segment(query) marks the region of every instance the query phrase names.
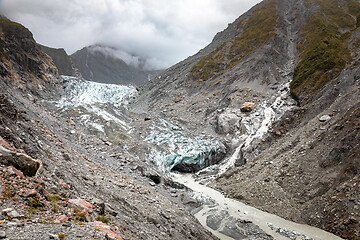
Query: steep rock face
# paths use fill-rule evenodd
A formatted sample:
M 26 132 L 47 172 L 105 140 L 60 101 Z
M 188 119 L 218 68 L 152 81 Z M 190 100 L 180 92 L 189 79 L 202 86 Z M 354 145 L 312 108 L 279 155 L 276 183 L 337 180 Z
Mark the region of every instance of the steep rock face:
M 90 46 L 82 49 L 78 51 L 71 55 L 71 59 L 72 59 L 74 63 L 76 68 L 78 68 L 83 77 L 88 80 L 103 83 L 127 85 L 139 86 L 143 84 L 149 80 L 149 79 L 158 74 L 159 71 L 153 71 L 145 70 L 140 67 L 132 66 L 128 64 L 124 61 L 118 57 L 112 55 L 102 51 L 104 47 L 100 46 Z
M 71 59 L 68 55 L 65 50 L 61 48 L 57 49 L 48 47 L 47 46 L 39 45 L 42 51 L 43 51 L 53 59 L 53 61 L 57 68 L 59 74 L 69 76 L 74 76 L 78 75 L 76 72 L 74 65 Z
M 32 33 L 27 29 L 21 25 L 4 18 L 0 18 L 0 76 L 5 79 L 12 80 L 17 86 L 24 87 L 30 87 L 41 88 L 44 81 L 45 82 L 49 82 L 51 74 L 57 74 L 57 69 L 54 65 L 51 58 L 41 51 L 33 38 Z
M 291 95 L 298 103 L 298 107 L 294 107 L 272 126 L 270 132 L 262 139 L 253 142 L 248 152 L 239 152 L 236 161 L 238 165 L 243 165 L 228 172 L 218 179 L 214 186 L 226 192 L 228 196 L 236 198 L 289 219 L 317 226 L 348 239 L 358 239 L 360 226 L 359 206 L 360 186 L 358 175 L 360 168 L 359 157 L 358 114 L 360 102 L 359 95 L 359 29 L 360 3 L 352 0 L 343 1 L 303 0 L 298 1 L 268 0 L 259 4 L 238 19 L 222 32 L 217 34 L 212 43 L 194 55 L 167 70 L 157 78 L 140 88 L 140 96 L 133 104 L 137 111 L 179 122 L 193 131 L 199 133 L 205 131 L 210 134 L 223 136 L 225 142 L 235 138 L 234 129 L 241 132 L 238 120 L 246 117 L 248 113 L 231 114 L 232 121 L 222 121 L 225 113 L 237 113 L 245 102 L 252 102 L 259 106 L 290 84 Z M 286 101 L 290 101 L 290 96 L 284 96 Z M 232 122 L 234 126 L 226 126 Z

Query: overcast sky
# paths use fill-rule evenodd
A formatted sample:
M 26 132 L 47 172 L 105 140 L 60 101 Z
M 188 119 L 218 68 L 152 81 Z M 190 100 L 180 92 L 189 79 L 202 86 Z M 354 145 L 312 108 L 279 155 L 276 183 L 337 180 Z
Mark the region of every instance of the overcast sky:
M 163 67 L 167 67 L 180 61 L 193 54 L 210 43 L 216 33 L 226 28 L 228 23 L 232 22 L 243 13 L 261 0 L 0 0 L 0 12 L 14 21 L 20 22 L 32 31 L 36 40 L 40 43 L 51 47 L 64 48 L 70 54 L 86 46 L 94 44 L 103 44 L 118 48 L 130 53 L 153 59 L 154 64 Z

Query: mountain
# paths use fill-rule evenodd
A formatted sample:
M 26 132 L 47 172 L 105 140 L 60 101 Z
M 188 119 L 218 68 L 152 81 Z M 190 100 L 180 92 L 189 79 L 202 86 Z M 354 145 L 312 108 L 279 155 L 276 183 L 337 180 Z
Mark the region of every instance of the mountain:
M 79 70 L 84 78 L 88 80 L 103 83 L 140 86 L 156 75 L 162 71 L 152 69 L 146 65 L 146 60 L 144 60 L 139 57 L 130 55 L 122 51 L 113 48 L 97 45 L 86 47 L 72 54 L 71 57 L 75 65 Z
M 77 75 L 76 70 L 72 61 L 70 57 L 63 48 L 56 49 L 45 46 L 39 44 L 40 49 L 52 58 L 54 63 L 56 66 L 58 70 L 60 75 L 72 76 L 76 76 Z
M 347 239 L 358 239 L 360 235 L 359 192 L 360 152 L 359 143 L 360 109 L 359 66 L 360 3 L 354 0 L 265 0 L 240 17 L 223 31 L 217 34 L 211 43 L 196 54 L 168 69 L 156 78 L 141 87 L 139 96 L 132 104 L 132 108 L 151 119 L 164 118 L 180 124 L 196 135 L 206 133 L 220 138 L 228 147 L 228 171 L 217 178 L 211 185 L 229 196 L 285 218 L 319 227 Z
M 127 152 L 121 145 L 112 143 L 89 132 L 88 128 L 72 117 L 64 116 L 57 106 L 59 100 L 65 93 L 67 83 L 72 79 L 79 84 L 84 83 L 82 79 L 60 76 L 51 58 L 43 52 L 33 38 L 31 32 L 20 24 L 1 18 L 0 23 L 0 174 L 1 217 L 2 225 L 0 238 L 15 239 L 117 239 L 203 239 L 217 239 L 196 220 L 186 209 L 190 205 L 198 205 L 191 199 L 191 193 L 182 185 L 175 182 L 167 176 L 159 173 L 153 166 L 142 161 L 137 157 Z M 107 89 L 111 87 L 99 84 L 101 89 Z M 128 88 L 124 86 L 116 86 L 121 89 Z M 96 85 L 87 83 L 83 85 L 88 86 Z M 61 50 L 56 52 L 65 56 Z M 188 201 L 187 207 L 182 203 Z

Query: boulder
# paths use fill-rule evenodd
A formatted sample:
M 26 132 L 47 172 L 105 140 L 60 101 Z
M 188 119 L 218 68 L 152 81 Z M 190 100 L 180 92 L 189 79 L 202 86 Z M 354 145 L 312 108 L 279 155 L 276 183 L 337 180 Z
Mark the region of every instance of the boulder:
M 82 199 L 69 199 L 68 204 L 69 207 L 75 209 L 75 215 L 78 220 L 83 221 L 90 222 L 94 220 L 93 216 L 89 214 L 93 213 L 93 205 Z
M 321 122 L 326 122 L 330 120 L 332 118 L 328 115 L 324 115 L 320 117 L 319 120 Z
M 24 197 L 29 198 L 29 197 L 33 197 L 37 195 L 37 191 L 35 189 L 31 189 L 31 190 L 26 191 L 24 195 Z
M 252 102 L 245 102 L 240 109 L 242 112 L 250 112 L 254 110 L 256 106 L 256 104 Z
M 42 164 L 40 160 L 31 158 L 31 157 L 26 154 L 22 153 L 19 153 L 12 150 L 10 150 L 2 146 L 0 146 L 0 162 L 5 165 L 9 165 L 13 166 L 24 173 L 24 175 L 29 176 L 35 176 L 37 173 Z
M 241 117 L 239 117 L 234 113 L 229 113 L 225 112 L 225 113 L 220 114 L 217 119 L 217 122 L 216 129 L 218 133 L 223 134 L 233 133 L 240 128 L 240 125 Z
M 93 205 L 82 199 L 70 199 L 68 200 L 69 204 L 69 207 L 74 209 L 80 212 L 85 210 L 86 212 L 91 213 L 93 212 Z
M 99 229 L 106 234 L 106 239 L 117 240 L 122 240 L 122 239 L 116 232 L 112 230 L 110 226 L 104 223 L 99 221 L 96 221 L 90 224 L 94 225 L 93 226 Z

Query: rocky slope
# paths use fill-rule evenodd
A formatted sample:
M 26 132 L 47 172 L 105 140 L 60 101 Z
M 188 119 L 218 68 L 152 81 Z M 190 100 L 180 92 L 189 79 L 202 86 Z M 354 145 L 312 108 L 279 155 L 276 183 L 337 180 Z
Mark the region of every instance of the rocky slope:
M 195 135 L 204 133 L 222 138 L 228 149 L 229 158 L 237 167 L 227 172 L 217 179 L 213 186 L 223 191 L 229 196 L 289 219 L 314 225 L 348 239 L 358 239 L 360 227 L 359 205 L 360 201 L 359 174 L 359 68 L 358 57 L 360 3 L 353 0 L 342 1 L 304 0 L 299 1 L 265 0 L 238 19 L 222 32 L 217 34 L 211 44 L 193 56 L 168 69 L 157 78 L 140 88 L 140 95 L 133 103 L 133 109 L 151 119 L 163 118 L 179 124 Z M 240 110 L 245 102 L 256 103 L 250 112 Z M 263 122 L 269 116 L 269 121 Z
M 29 31 L 21 25 L 2 18 L 0 24 L 1 47 L 0 106 L 0 171 L 0 189 L 1 199 L 0 234 L 1 238 L 16 239 L 77 239 L 213 239 L 217 239 L 201 226 L 197 220 L 188 212 L 182 202 L 196 205 L 185 187 L 158 173 L 154 168 L 128 153 L 119 145 L 114 145 L 89 133 L 82 125 L 58 114 L 52 100 L 57 100 L 63 90 L 63 79 L 56 76 L 57 70 L 50 58 L 40 50 Z M 29 171 L 30 162 L 34 168 Z
M 143 60 L 138 57 L 126 54 L 126 58 L 131 58 L 128 62 L 125 58 L 124 60 L 116 53 L 120 50 L 100 45 L 94 45 L 83 48 L 70 56 L 77 68 L 85 79 L 92 81 L 104 83 L 139 86 L 143 84 L 156 75 L 161 72 L 145 68 L 142 64 L 145 64 L 145 60 Z

